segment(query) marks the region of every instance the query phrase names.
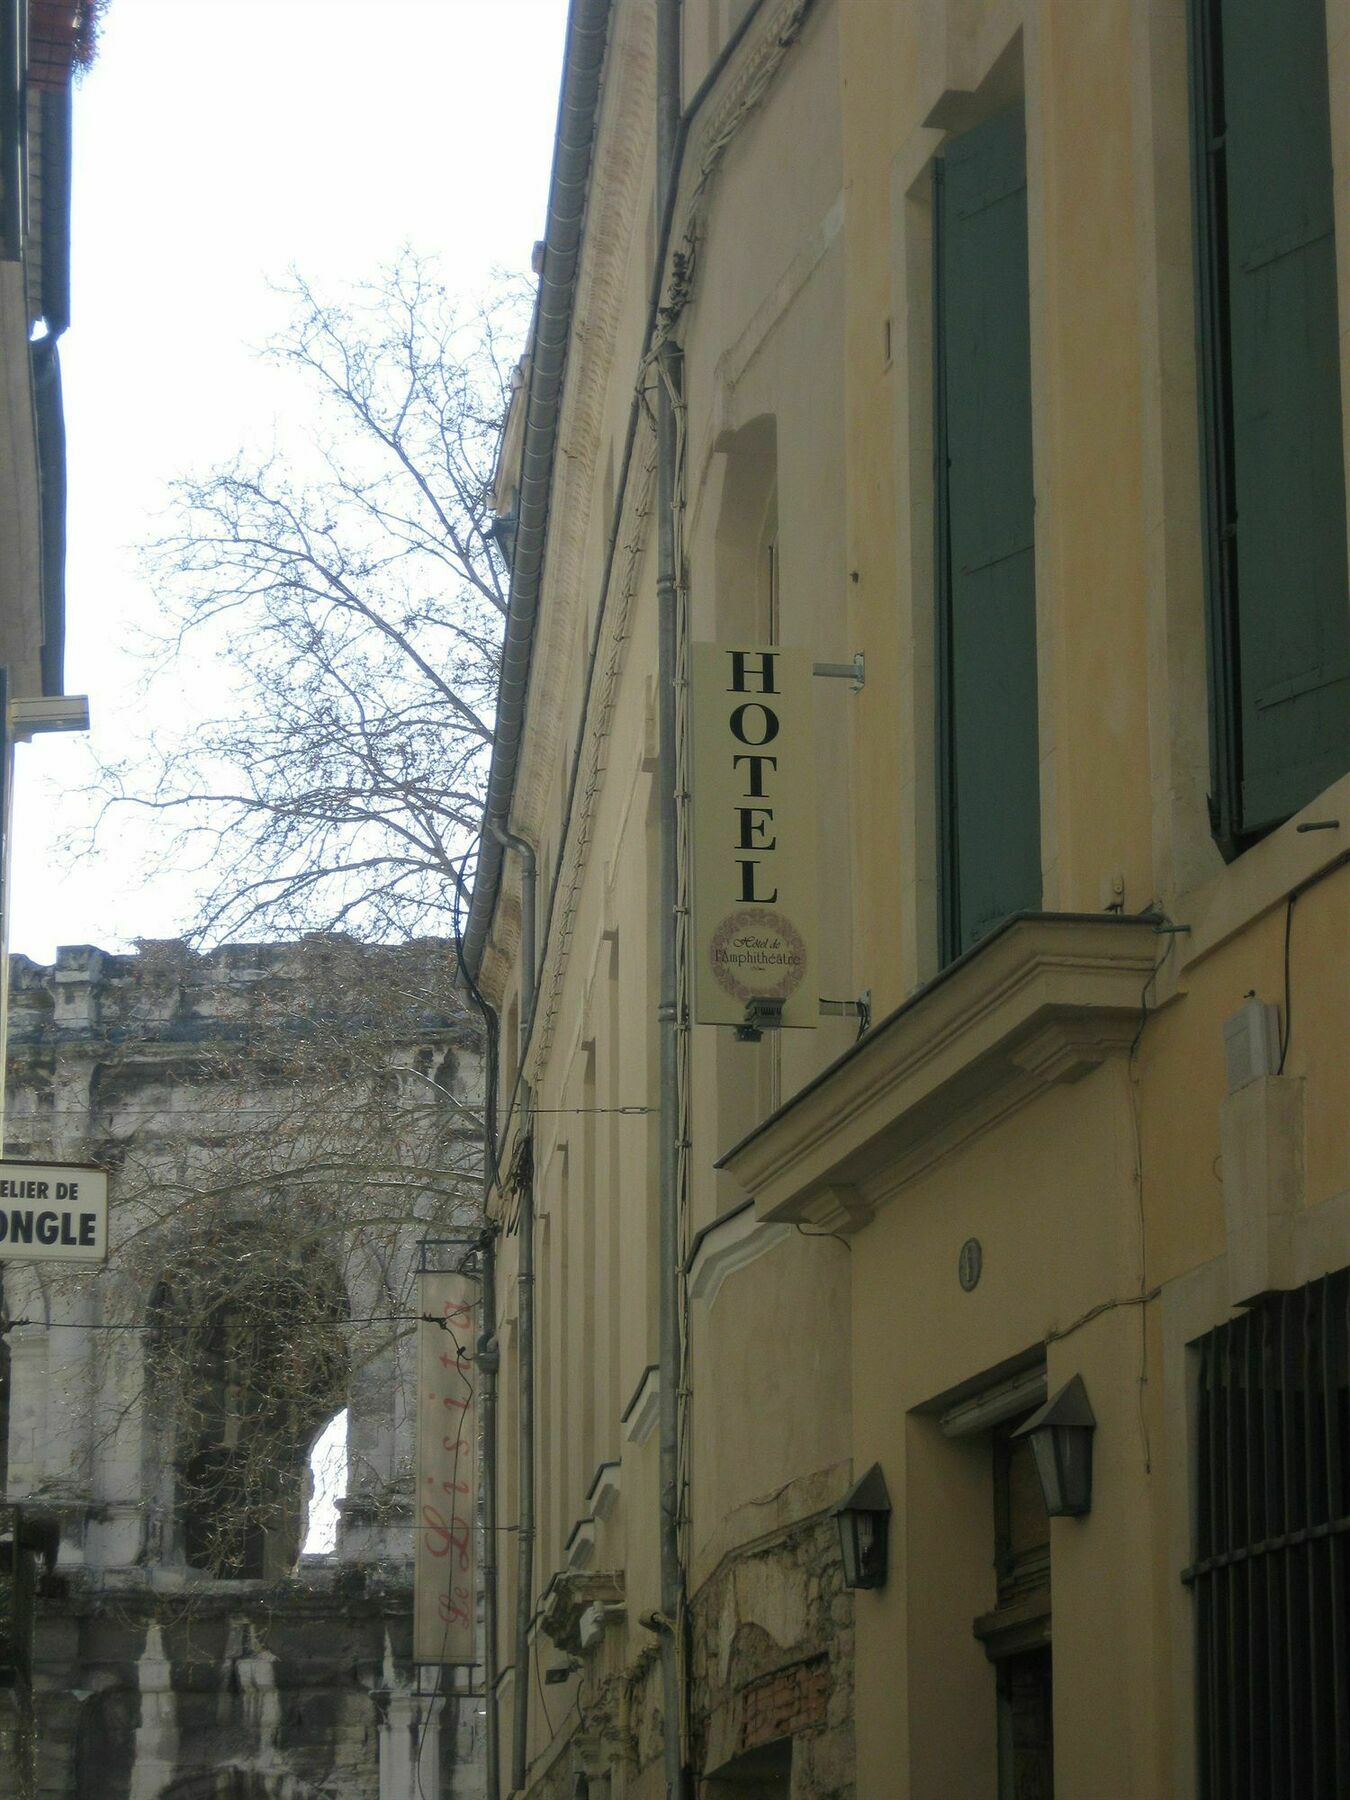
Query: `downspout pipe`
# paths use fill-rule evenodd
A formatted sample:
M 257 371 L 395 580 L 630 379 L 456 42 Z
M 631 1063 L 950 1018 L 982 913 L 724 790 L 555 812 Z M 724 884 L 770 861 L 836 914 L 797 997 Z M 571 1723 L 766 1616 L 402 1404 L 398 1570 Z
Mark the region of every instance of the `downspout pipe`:
M 484 832 L 463 943 L 463 957 L 471 971 L 479 967 L 499 887 L 503 845 L 495 830 L 508 820 L 519 756 L 548 521 L 550 480 L 556 446 L 565 366 L 612 0 L 572 0 L 565 40 L 565 60 L 540 277 L 534 317 L 516 531 L 485 814 L 490 829 Z
M 490 1226 L 484 1233 L 481 1246 L 481 1293 L 480 1332 L 477 1355 L 482 1395 L 482 1423 L 484 1459 L 483 1494 L 484 1689 L 487 1718 L 485 1753 L 485 1800 L 500 1800 L 500 1763 L 498 1674 L 498 1577 L 497 1382 L 500 1360 L 496 1331 L 496 1233 Z
M 517 1535 L 518 1572 L 514 1637 L 514 1673 L 512 1731 L 512 1792 L 523 1793 L 528 1769 L 529 1700 L 529 1631 L 533 1613 L 533 1577 L 535 1532 L 534 1357 L 534 1239 L 533 1170 L 531 1166 L 521 1189 L 517 1278 L 518 1347 L 518 1465 L 519 1469 Z M 529 1088 L 522 1074 L 537 1000 L 536 926 L 537 864 L 533 846 L 489 817 L 483 842 L 495 841 L 503 852 L 508 848 L 521 858 L 520 1009 L 518 1051 L 523 1119 L 529 1117 Z
M 58 341 L 70 322 L 70 240 L 72 96 L 68 85 L 58 92 L 42 91 L 40 156 L 42 185 L 41 312 L 48 334 L 30 346 L 40 473 L 42 645 L 41 660 L 41 692 L 46 698 L 64 695 L 67 462 Z
M 534 1401 L 534 1235 L 533 1172 L 531 1168 L 520 1194 L 517 1300 L 519 1360 L 517 1583 L 514 1647 L 512 1793 L 524 1794 L 528 1771 L 530 1625 L 533 1617 L 533 1581 L 535 1522 Z
M 672 389 L 681 380 L 678 360 L 666 346 L 657 400 L 657 484 L 656 488 L 659 729 L 658 772 L 660 868 L 659 1116 L 658 1349 L 659 1383 L 659 1527 L 664 1771 L 667 1800 L 685 1800 L 689 1784 L 684 1761 L 684 1584 L 680 1552 L 679 1396 L 682 1376 L 679 1158 L 681 1129 L 678 1054 L 681 998 L 678 974 L 677 668 L 679 621 L 679 571 L 676 566 L 675 506 L 677 439 Z M 656 215 L 670 217 L 680 149 L 680 0 L 656 0 Z

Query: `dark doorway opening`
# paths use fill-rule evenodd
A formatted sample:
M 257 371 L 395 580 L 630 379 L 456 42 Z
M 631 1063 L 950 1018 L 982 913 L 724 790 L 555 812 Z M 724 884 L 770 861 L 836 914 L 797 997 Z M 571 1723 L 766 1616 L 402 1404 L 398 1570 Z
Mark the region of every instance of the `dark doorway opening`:
M 1001 1660 L 998 1665 L 999 1752 L 999 1800 L 1053 1800 L 1052 1654 L 1049 1645 L 1016 1653 Z

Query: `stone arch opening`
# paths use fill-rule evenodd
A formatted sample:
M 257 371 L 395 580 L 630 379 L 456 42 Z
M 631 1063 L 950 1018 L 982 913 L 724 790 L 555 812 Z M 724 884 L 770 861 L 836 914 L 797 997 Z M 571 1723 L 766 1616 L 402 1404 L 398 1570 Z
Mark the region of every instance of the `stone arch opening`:
M 346 1290 L 335 1267 L 279 1218 L 222 1219 L 201 1230 L 168 1263 L 154 1295 L 148 1366 L 148 1454 L 161 1518 L 161 1556 L 219 1579 L 276 1580 L 290 1571 L 300 1554 L 307 1509 L 310 1451 L 319 1432 L 346 1403 L 348 1360 L 343 1325 L 348 1313 Z
M 307 1479 L 305 1487 L 305 1512 L 301 1535 L 301 1553 L 305 1556 L 329 1556 L 335 1553 L 341 1501 L 347 1497 L 349 1480 L 348 1436 L 349 1432 L 349 1409 L 345 1404 L 313 1434 L 307 1454 Z

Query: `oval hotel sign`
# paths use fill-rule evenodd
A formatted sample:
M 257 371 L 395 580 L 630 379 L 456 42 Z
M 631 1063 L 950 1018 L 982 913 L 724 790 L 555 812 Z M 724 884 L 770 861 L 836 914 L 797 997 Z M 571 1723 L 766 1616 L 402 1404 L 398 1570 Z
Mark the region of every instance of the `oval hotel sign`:
M 741 1025 L 755 1001 L 780 1003 L 782 1026 L 814 1027 L 819 1020 L 816 962 L 816 868 L 812 664 L 805 649 L 692 645 L 691 722 L 693 745 L 693 947 L 695 1018 L 702 1023 Z

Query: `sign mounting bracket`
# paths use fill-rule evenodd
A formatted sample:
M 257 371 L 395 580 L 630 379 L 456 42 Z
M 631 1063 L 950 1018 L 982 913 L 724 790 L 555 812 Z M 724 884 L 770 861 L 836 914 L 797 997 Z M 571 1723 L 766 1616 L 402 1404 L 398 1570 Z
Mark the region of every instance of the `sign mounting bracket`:
M 814 662 L 812 670 L 813 676 L 820 678 L 837 678 L 850 680 L 854 693 L 860 692 L 865 683 L 865 660 L 864 653 L 860 651 L 855 653 L 851 661 L 839 663 L 831 662 Z

